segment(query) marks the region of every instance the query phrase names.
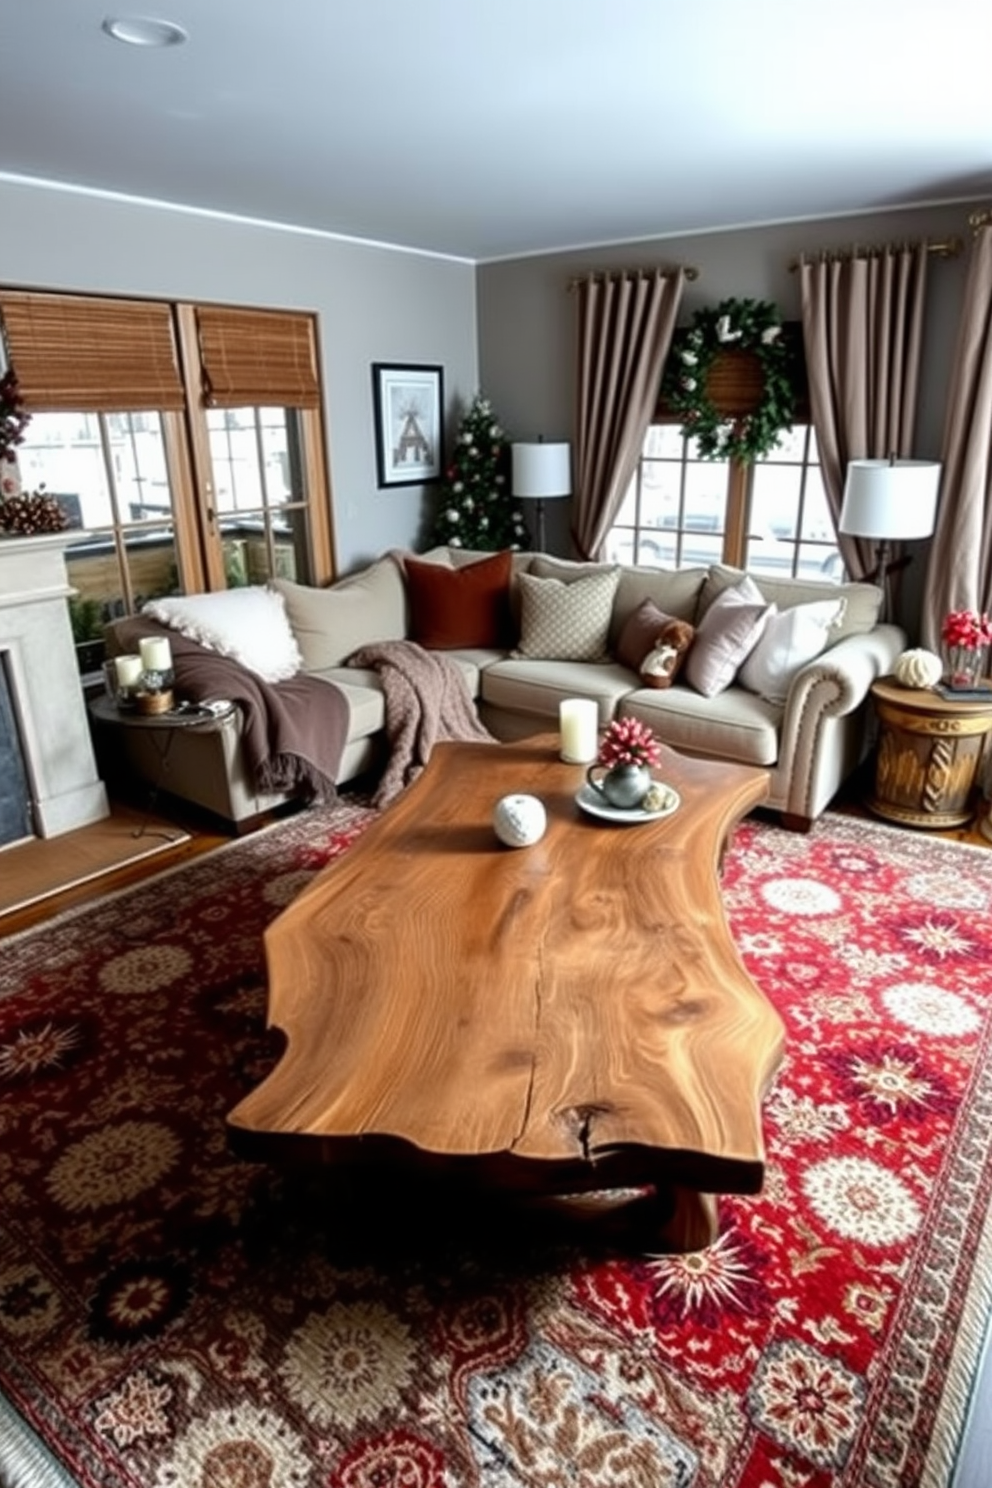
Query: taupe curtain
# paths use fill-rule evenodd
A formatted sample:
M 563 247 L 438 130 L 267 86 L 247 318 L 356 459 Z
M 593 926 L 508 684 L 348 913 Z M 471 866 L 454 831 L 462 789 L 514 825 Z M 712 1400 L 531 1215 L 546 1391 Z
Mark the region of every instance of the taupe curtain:
M 910 458 L 913 452 L 928 254 L 925 243 L 874 250 L 868 255 L 800 261 L 803 336 L 812 414 L 827 500 L 836 527 L 840 515 L 848 462 L 854 459 Z M 848 571 L 858 578 L 876 567 L 876 555 L 872 541 L 838 533 L 838 544 Z
M 930 546 L 921 617 L 922 642 L 931 649 L 940 651 L 940 632 L 945 615 L 956 609 L 992 610 L 992 227 L 980 228 L 974 244 L 966 284 L 947 406 L 942 453 L 943 473 L 936 529 Z
M 674 330 L 686 279 L 684 269 L 588 276 L 577 284 L 579 327 L 578 350 L 578 402 L 576 440 L 573 540 L 582 559 L 598 559 L 638 461 L 646 432 L 657 403 L 662 371 Z

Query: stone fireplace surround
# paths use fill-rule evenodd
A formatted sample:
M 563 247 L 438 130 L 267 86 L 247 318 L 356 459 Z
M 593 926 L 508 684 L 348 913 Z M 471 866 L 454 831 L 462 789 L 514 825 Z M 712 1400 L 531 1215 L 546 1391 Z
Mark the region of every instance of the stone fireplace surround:
M 35 834 L 46 839 L 105 818 L 110 814 L 105 788 L 98 777 L 66 601 L 72 592 L 64 559 L 69 536 L 59 533 L 40 536 L 0 538 L 0 657 L 5 662 L 27 772 Z

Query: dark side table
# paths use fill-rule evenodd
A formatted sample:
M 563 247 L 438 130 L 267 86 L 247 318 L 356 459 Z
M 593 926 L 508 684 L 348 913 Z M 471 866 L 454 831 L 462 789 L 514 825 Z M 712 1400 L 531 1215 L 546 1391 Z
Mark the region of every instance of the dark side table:
M 92 717 L 102 726 L 145 730 L 154 747 L 155 773 L 150 781 L 145 820 L 133 833 L 137 837 L 145 833 L 160 792 L 168 790 L 169 758 L 173 742 L 178 732 L 214 724 L 230 715 L 236 707 L 230 702 L 210 706 L 186 704 L 158 714 L 148 714 L 121 709 L 108 696 L 100 695 L 89 700 L 88 708 Z
M 974 794 L 980 765 L 992 724 L 992 682 L 985 685 L 987 697 L 947 696 L 933 689 L 915 689 L 899 686 L 891 676 L 877 680 L 870 689 L 879 724 L 874 790 L 866 804 L 878 815 L 907 826 L 929 829 L 953 828 L 967 823 L 974 814 Z

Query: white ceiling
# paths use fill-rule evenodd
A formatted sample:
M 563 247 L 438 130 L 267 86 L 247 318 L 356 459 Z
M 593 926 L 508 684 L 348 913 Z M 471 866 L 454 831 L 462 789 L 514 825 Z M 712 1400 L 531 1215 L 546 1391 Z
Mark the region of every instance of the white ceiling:
M 992 6 L 980 0 L 668 0 L 268 0 L 124 0 L 2 0 L 0 19 L 0 172 L 482 261 L 537 252 L 934 202 L 969 200 L 992 193 Z M 161 51 L 124 46 L 101 32 L 107 14 L 167 17 L 188 31 L 188 43 Z

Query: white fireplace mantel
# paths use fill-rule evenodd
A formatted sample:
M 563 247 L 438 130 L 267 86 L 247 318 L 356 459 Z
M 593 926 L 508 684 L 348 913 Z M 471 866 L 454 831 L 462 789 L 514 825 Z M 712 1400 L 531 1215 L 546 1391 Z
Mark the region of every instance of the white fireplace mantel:
M 0 537 L 0 661 L 7 669 L 31 793 L 35 830 L 40 837 L 52 837 L 109 816 L 105 787 L 98 778 L 66 600 L 74 592 L 68 580 L 65 557 L 70 535 L 58 533 L 23 537 Z

